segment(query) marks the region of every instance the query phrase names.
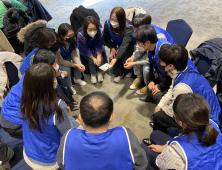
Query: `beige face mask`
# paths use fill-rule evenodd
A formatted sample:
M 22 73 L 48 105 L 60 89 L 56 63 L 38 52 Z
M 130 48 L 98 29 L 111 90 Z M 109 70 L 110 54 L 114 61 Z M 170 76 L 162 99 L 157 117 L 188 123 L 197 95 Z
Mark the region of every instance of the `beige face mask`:
M 173 72 L 169 71 L 167 72 L 169 76 L 173 79 L 175 79 L 180 72 L 176 70 L 172 71 Z

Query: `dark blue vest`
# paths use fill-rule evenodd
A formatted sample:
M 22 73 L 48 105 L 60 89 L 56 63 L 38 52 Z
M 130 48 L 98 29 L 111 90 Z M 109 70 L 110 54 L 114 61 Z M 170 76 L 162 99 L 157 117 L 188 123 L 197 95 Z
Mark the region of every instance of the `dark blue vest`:
M 110 129 L 106 131 L 98 134 L 94 134 L 86 133 L 86 131 L 77 129 L 71 129 L 67 135 L 66 140 L 64 146 L 65 146 L 64 155 L 64 168 L 68 170 L 72 169 L 73 170 L 77 170 L 81 169 L 86 170 L 132 170 L 134 166 L 133 159 L 129 148 L 131 147 L 128 140 L 125 128 L 121 127 L 115 127 L 117 128 Z
M 73 47 L 70 43 L 69 48 L 67 51 L 60 43 L 59 48 L 61 53 L 61 57 L 62 55 L 63 59 L 67 59 L 65 58 L 70 57 L 72 60 L 71 54 L 73 50 Z
M 196 71 L 196 66 L 195 68 L 190 65 L 188 65 L 186 70 L 182 73 L 178 74 L 178 76 L 175 80 L 173 85 L 173 89 L 178 83 L 183 83 L 187 85 L 192 89 L 193 93 L 196 93 L 202 96 L 206 99 L 209 104 L 211 109 L 211 113 L 210 118 L 211 119 L 219 125 L 220 124 L 219 119 L 219 117 L 221 113 L 221 109 L 216 95 L 214 91 L 208 82 L 203 76 L 191 71 Z M 189 73 L 186 73 L 187 72 Z
M 214 122 L 210 120 L 211 125 L 217 130 L 219 134 L 217 137 L 216 144 L 213 145 L 208 147 L 206 146 L 198 140 L 197 135 L 195 134 L 189 137 L 188 135 L 180 136 L 173 139 L 167 144 L 169 145 L 175 142 L 179 144 L 184 152 L 186 156 L 186 168 L 184 169 L 193 170 L 211 170 L 209 169 L 216 170 L 221 170 L 222 168 L 222 135 L 219 128 L 218 127 Z M 208 133 L 206 132 L 205 131 L 204 136 Z
M 108 29 L 110 36 L 110 37 L 114 43 L 118 45 L 119 47 L 122 43 L 124 35 L 123 37 L 123 35 L 119 36 L 117 36 L 117 35 L 114 31 L 112 32 L 110 28 L 111 27 L 110 20 L 109 18 L 107 22 L 108 22 Z M 130 44 L 131 43 L 132 44 L 136 44 L 136 40 L 132 37 Z M 129 26 L 133 26 L 131 24 L 127 22 L 128 27 Z
M 29 130 L 29 124 L 27 119 L 22 125 L 24 146 L 26 155 L 31 158 L 40 162 L 47 163 L 53 163 L 57 161 L 57 151 L 60 144 L 61 135 L 59 131 L 55 125 L 54 124 L 54 114 L 52 114 L 48 121 L 48 125 L 44 126 L 42 121 L 39 119 L 41 130 L 42 128 L 42 133 L 40 133 L 36 130 L 32 131 Z M 46 118 L 44 122 L 47 122 Z

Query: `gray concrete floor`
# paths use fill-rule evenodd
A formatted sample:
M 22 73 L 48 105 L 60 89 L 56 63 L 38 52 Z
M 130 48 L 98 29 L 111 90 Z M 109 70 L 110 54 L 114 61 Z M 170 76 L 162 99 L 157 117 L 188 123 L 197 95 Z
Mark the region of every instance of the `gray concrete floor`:
M 220 0 L 172 0 L 170 1 L 162 0 L 92 0 L 39 0 L 54 18 L 48 23 L 48 26 L 57 29 L 60 24 L 65 22 L 70 24 L 70 15 L 73 9 L 84 3 L 88 8 L 92 8 L 99 14 L 102 26 L 108 18 L 113 7 L 118 6 L 125 8 L 132 5 L 136 5 L 142 7 L 146 12 L 152 16 L 152 23 L 165 29 L 168 21 L 176 19 L 184 19 L 193 28 L 193 33 L 186 47 L 189 51 L 195 48 L 202 42 L 209 39 L 222 36 L 222 12 L 221 14 L 222 4 Z M 83 96 L 94 91 L 103 91 L 109 94 L 114 102 L 114 112 L 116 115 L 114 122 L 110 126 L 110 128 L 117 126 L 122 126 L 130 128 L 136 135 L 140 142 L 145 137 L 149 137 L 152 130 L 149 126 L 150 117 L 154 111 L 155 105 L 148 103 L 143 103 L 138 100 L 138 95 L 135 94 L 135 90 L 130 90 L 129 87 L 134 79 L 128 78 L 123 79 L 120 83 L 116 84 L 113 83 L 113 77 L 106 73 L 104 73 L 105 80 L 102 84 L 92 85 L 90 82 L 90 77 L 86 75 L 87 86 L 82 86 L 76 85 L 77 94 L 75 96 L 76 100 L 80 101 Z M 79 111 L 71 112 L 70 115 L 78 115 Z M 91 4 L 94 2 L 98 2 L 99 3 Z M 106 54 L 109 55 L 108 49 Z

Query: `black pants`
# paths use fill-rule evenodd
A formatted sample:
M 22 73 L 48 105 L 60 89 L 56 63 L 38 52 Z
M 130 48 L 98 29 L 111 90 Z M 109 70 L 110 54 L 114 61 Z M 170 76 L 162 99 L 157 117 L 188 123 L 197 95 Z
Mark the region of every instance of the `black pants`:
M 162 92 L 159 92 L 154 95 L 153 95 L 151 91 L 147 88 L 147 96 L 154 99 L 155 104 L 157 105 L 165 94 L 166 94 L 167 90 Z
M 167 128 L 172 127 L 181 128 L 173 119 L 173 118 L 169 116 L 163 111 L 158 111 L 160 112 L 156 112 L 154 115 L 154 120 L 153 118 L 154 125 L 153 130 L 159 130 L 165 133 L 167 133 Z
M 150 139 L 153 144 L 161 145 L 165 145 L 166 143 L 172 139 L 173 138 L 168 135 L 158 130 L 156 130 L 152 132 L 150 136 Z M 159 170 L 159 169 L 156 164 L 156 159 L 159 154 L 153 151 L 144 144 L 141 144 L 141 147 L 145 150 L 148 161 L 148 165 L 150 166 L 150 170 L 151 169 Z
M 133 68 L 129 69 L 125 69 L 124 66 L 125 63 L 128 58 L 131 57 L 134 51 L 134 45 L 130 45 L 128 49 L 126 51 L 121 57 L 121 59 L 117 60 L 114 66 L 113 67 L 113 72 L 115 76 L 116 77 L 121 76 L 125 73 L 126 74 L 133 72 Z

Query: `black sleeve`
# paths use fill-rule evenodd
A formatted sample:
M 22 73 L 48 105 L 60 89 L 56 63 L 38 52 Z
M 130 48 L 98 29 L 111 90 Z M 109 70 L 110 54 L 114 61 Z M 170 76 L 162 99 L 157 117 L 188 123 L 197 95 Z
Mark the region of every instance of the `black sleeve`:
M 145 151 L 141 148 L 140 144 L 137 138 L 134 134 L 130 129 L 126 128 L 130 142 L 132 153 L 134 157 L 134 160 L 135 164 L 133 168 L 135 170 L 146 170 L 147 166 L 148 166 L 148 162 Z
M 109 21 L 105 21 L 104 28 L 104 42 L 105 46 L 106 46 L 111 49 L 114 48 L 115 48 L 116 50 L 117 46 L 114 42 L 113 43 L 110 37 L 109 30 L 108 32 L 109 27 L 108 29 L 108 23 L 107 22 Z
M 131 40 L 132 38 L 133 32 L 133 28 L 132 26 L 128 26 L 125 31 L 122 43 L 115 57 L 117 60 L 120 59 L 121 59 L 122 55 L 125 53 L 130 45 Z
M 172 83 L 172 78 L 167 74 L 165 74 L 165 75 L 162 80 L 162 82 L 160 79 L 160 83 L 161 82 L 163 83 L 158 84 L 158 89 L 162 92 L 169 89 L 169 88 Z
M 153 81 L 154 83 L 155 81 L 155 77 L 153 71 L 153 65 L 151 63 L 150 65 L 149 78 L 148 83 L 149 85 L 149 82 Z

